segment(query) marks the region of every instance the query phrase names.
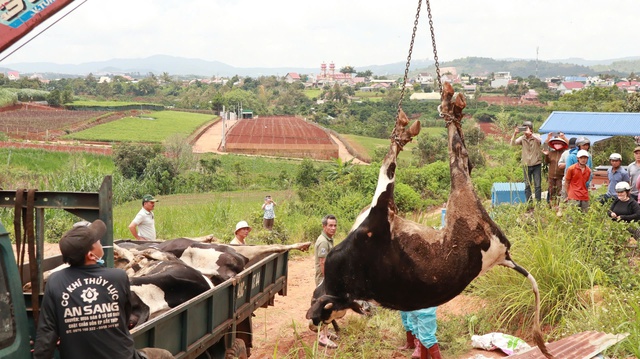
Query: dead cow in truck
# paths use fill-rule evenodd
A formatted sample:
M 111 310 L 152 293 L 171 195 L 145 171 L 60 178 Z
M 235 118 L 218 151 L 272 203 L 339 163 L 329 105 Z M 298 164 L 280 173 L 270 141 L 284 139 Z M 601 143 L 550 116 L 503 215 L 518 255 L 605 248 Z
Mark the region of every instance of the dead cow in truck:
M 398 116 L 392 136 L 390 148 L 382 163 L 377 186 L 371 205 L 358 216 L 347 237 L 330 252 L 325 263 L 325 293 L 308 310 L 307 315 L 316 325 L 321 322 L 330 323 L 339 313 L 350 308 L 361 313 L 357 300 L 373 300 L 388 308 L 407 311 L 441 305 L 461 293 L 472 280 L 497 264 L 514 269 L 528 278 L 532 285 L 535 296 L 534 340 L 546 357 L 551 357 L 544 344 L 539 324 L 539 294 L 536 281 L 527 271 L 512 260 L 509 253 L 510 243 L 502 231 L 489 216 L 475 192 L 470 177 L 470 163 L 461 128 L 462 112 L 466 104 L 461 94 L 452 102 L 454 91 L 450 84 L 445 83 L 441 108 L 447 124 L 451 183 L 451 189 L 447 207 L 446 226 L 441 230 L 436 230 L 399 217 L 394 200 L 394 188 L 397 157 L 403 146 L 420 132 L 420 122 L 415 122 L 407 129 L 408 120 L 402 111 Z
M 134 256 L 133 263 L 145 262 L 145 265 L 129 276 L 132 296 L 132 311 L 129 323 L 130 329 L 142 323 L 205 292 L 213 287 L 212 282 L 205 276 L 197 270 L 187 265 L 172 254 L 152 249 L 148 249 Z
M 269 245 L 234 245 L 215 243 L 205 243 L 187 238 L 178 238 L 169 241 L 159 242 L 120 241 L 116 242 L 119 246 L 135 252 L 147 249 L 154 249 L 164 252 L 171 253 L 188 265 L 198 270 L 211 279 L 214 284 L 219 284 L 236 275 L 246 268 L 275 253 L 281 253 L 293 249 L 304 251 L 309 250 L 310 242 L 299 243 L 288 245 L 275 244 Z

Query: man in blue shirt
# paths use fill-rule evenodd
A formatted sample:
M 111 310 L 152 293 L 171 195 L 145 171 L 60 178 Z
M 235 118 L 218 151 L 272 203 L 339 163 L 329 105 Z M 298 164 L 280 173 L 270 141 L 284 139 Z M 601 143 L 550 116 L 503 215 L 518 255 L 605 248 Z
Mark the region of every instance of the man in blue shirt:
M 590 147 L 590 140 L 586 137 L 579 137 L 575 143 L 576 147 L 570 150 L 568 156 L 566 160 L 565 171 L 565 178 L 566 176 L 567 170 L 572 164 L 578 163 L 578 159 L 577 154 L 579 150 L 589 151 Z M 589 156 L 586 166 L 592 171 L 590 177 L 586 184 L 588 190 L 590 186 L 591 180 L 593 176 L 593 166 L 591 156 Z
M 599 199 L 603 203 L 611 199 L 617 198 L 616 185 L 621 182 L 631 183 L 629 174 L 625 168 L 621 167 L 622 159 L 620 154 L 616 153 L 612 153 L 609 158 L 611 166 L 607 171 L 608 180 L 609 182 L 608 187 L 608 191 Z

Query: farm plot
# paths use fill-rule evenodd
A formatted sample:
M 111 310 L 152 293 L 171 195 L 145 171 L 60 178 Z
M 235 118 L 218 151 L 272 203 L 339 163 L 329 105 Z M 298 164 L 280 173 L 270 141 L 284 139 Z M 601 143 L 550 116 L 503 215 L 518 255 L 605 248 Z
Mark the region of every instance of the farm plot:
M 183 135 L 187 137 L 207 122 L 213 120 L 212 114 L 201 114 L 172 111 L 158 111 L 136 116 L 130 116 L 111 122 L 92 127 L 82 131 L 65 136 L 65 138 L 86 141 L 119 142 L 142 142 L 157 143 L 162 142 L 173 135 Z
M 52 109 L 30 108 L 25 106 L 19 109 L 8 111 L 0 112 L 0 131 L 12 138 L 28 139 L 33 140 L 46 140 L 54 138 L 65 133 L 64 130 L 74 126 L 94 120 L 106 114 L 108 112 L 84 111 L 73 111 Z
M 226 152 L 268 155 L 290 157 L 307 157 L 326 160 L 338 157 L 338 145 L 333 141 L 328 133 L 318 126 L 307 122 L 299 118 L 282 116 L 283 117 L 263 117 L 256 119 L 245 119 L 238 122 L 229 132 L 226 136 L 226 143 L 225 148 Z

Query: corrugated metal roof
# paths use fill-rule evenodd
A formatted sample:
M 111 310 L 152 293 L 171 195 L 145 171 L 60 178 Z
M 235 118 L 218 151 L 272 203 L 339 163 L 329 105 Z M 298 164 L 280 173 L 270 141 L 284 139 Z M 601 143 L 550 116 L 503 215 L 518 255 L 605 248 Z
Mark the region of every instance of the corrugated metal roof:
M 560 359 L 590 359 L 617 343 L 623 340 L 629 335 L 628 333 L 620 334 L 614 334 L 592 331 L 585 331 L 587 332 L 578 333 L 555 342 L 547 344 L 547 348 L 554 357 Z M 514 355 L 508 357 L 511 359 L 546 359 L 542 354 L 539 348 L 533 347 L 531 350 Z
M 592 112 L 575 112 L 553 111 L 539 129 L 539 133 L 560 132 L 564 132 L 568 138 L 585 136 L 589 138 L 592 143 L 614 136 L 636 136 L 640 135 L 640 113 L 614 113 Z

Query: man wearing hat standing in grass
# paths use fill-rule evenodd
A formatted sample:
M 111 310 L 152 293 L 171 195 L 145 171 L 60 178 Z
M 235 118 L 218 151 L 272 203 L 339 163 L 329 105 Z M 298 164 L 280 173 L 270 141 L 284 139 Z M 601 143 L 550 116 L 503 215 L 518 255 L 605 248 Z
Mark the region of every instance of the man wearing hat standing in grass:
M 566 151 L 568 148 L 567 140 L 563 133 L 560 133 L 557 137 L 553 137 L 553 133 L 550 132 L 545 142 L 548 146 L 550 150 L 544 150 L 545 157 L 545 161 L 548 165 L 548 183 L 549 187 L 547 197 L 547 201 L 549 204 L 554 206 L 558 204 L 558 200 L 562 187 L 562 181 L 564 174 L 564 169 L 559 168 L 558 164 L 561 157 Z
M 155 203 L 159 201 L 152 196 L 153 195 L 147 194 L 143 196 L 142 203 L 142 207 L 128 227 L 136 240 L 141 240 L 156 241 L 156 231 L 153 211 L 155 207 Z
M 631 180 L 630 184 L 631 186 L 630 196 L 637 201 L 638 199 L 638 190 L 640 187 L 640 182 L 638 181 L 640 177 L 640 146 L 636 146 L 633 152 L 635 161 L 630 164 L 627 169 Z
M 33 359 L 51 359 L 57 347 L 62 359 L 88 358 L 95 359 L 109 359 L 113 358 L 132 359 L 173 358 L 170 352 L 163 349 L 151 348 L 136 350 L 128 326 L 131 309 L 129 280 L 124 270 L 104 267 L 104 251 L 100 241 L 107 229 L 103 221 L 97 220 L 92 223 L 80 222 L 64 234 L 59 243 L 63 259 L 70 267 L 54 272 L 46 283 L 38 325 L 33 355 Z
M 542 156 L 541 145 L 542 141 L 539 135 L 533 132 L 533 125 L 531 121 L 524 121 L 521 128 L 516 127 L 510 142 L 514 146 L 521 146 L 522 150 L 521 161 L 523 168 L 525 187 L 525 194 L 527 201 L 531 201 L 532 191 L 531 187 L 533 183 L 535 198 L 537 202 L 541 201 L 541 170 Z M 516 137 L 522 130 L 523 136 Z
M 235 235 L 234 239 L 230 242 L 230 244 L 235 245 L 246 245 L 245 240 L 252 228 L 249 226 L 247 222 L 243 220 L 244 221 L 240 221 L 236 224 Z

